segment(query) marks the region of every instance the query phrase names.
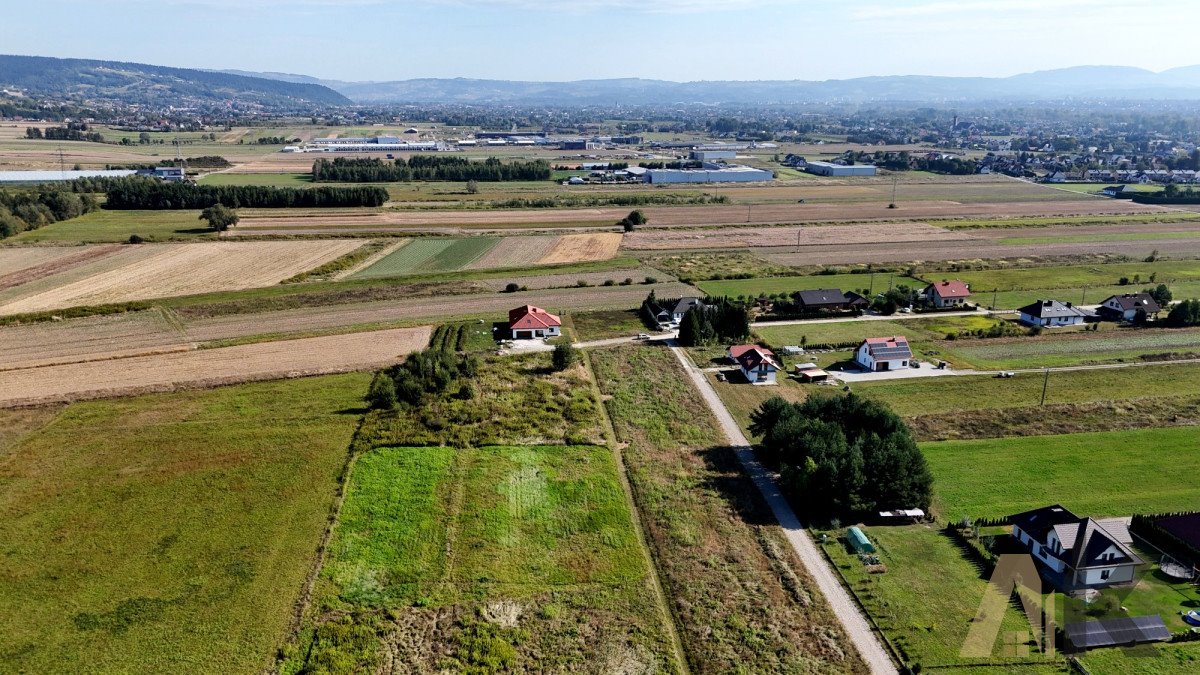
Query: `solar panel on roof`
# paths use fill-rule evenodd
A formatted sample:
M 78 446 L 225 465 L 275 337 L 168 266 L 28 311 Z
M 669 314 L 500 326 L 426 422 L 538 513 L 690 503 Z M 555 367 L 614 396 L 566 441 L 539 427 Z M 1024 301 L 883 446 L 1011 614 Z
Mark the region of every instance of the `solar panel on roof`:
M 1082 649 L 1169 640 L 1170 633 L 1159 614 L 1132 617 L 1123 617 L 1067 624 L 1064 629 L 1068 639 L 1074 647 Z

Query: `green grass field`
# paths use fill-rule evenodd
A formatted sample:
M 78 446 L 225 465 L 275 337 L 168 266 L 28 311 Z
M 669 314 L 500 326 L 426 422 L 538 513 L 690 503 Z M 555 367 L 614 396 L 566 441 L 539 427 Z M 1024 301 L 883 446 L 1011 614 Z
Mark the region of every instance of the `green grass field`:
M 216 238 L 216 234 L 199 219 L 199 210 L 171 210 L 117 211 L 101 209 L 73 219 L 62 221 L 22 233 L 5 241 L 5 243 L 99 243 L 126 242 L 132 234 L 137 234 L 146 239 L 154 241 L 185 240 Z
M 1193 673 L 1200 669 L 1200 644 L 1158 644 L 1142 646 L 1134 650 L 1118 649 L 1095 650 L 1082 656 L 1081 661 L 1093 675 L 1174 675 L 1182 673 Z
M 979 301 L 987 300 L 986 296 L 993 288 L 1004 291 L 1052 289 L 1081 289 L 1085 287 L 1115 287 L 1123 276 L 1131 281 L 1125 292 L 1136 292 L 1146 285 L 1161 283 L 1171 285 L 1182 282 L 1200 281 L 1200 260 L 1179 261 L 1159 260 L 1155 262 L 1114 263 L 978 270 L 927 273 L 925 279 L 955 278 L 967 282 Z M 1089 292 L 1095 303 L 1103 297 Z M 1153 274 L 1155 282 L 1149 281 Z
M 1117 182 L 1112 183 L 1068 183 L 1054 184 L 1053 188 L 1085 194 L 1099 193 L 1103 188 L 1115 185 L 1126 185 L 1127 189 L 1131 189 L 1138 192 L 1157 192 L 1162 190 L 1162 186 L 1155 184 L 1128 184 Z
M 281 187 L 295 187 L 304 188 L 313 186 L 310 173 L 247 173 L 243 174 L 222 172 L 208 174 L 199 180 L 199 184 L 208 185 L 264 186 Z
M 1091 363 L 1123 361 L 1137 361 L 1141 356 L 1170 353 L 1187 354 L 1200 352 L 1200 331 L 1182 329 L 1178 330 L 1111 331 L 1103 333 L 1079 332 L 1030 338 L 1013 338 L 1001 340 L 960 340 L 945 349 L 947 355 L 956 360 L 971 364 L 976 368 L 993 370 L 1019 368 L 1057 367 Z
M 500 240 L 494 237 L 470 237 L 458 239 L 415 239 L 364 269 L 352 275 L 353 279 L 365 279 L 406 275 L 427 272 L 446 272 L 459 270 L 477 259 L 497 244 Z
M 578 341 L 585 341 L 634 336 L 647 330 L 640 317 L 639 310 L 624 310 L 597 311 L 587 312 L 574 312 L 567 315 L 565 319 L 569 327 L 573 330 Z
M 954 541 L 933 526 L 919 525 L 900 527 L 868 527 L 863 530 L 875 545 L 880 562 L 888 568 L 883 574 L 870 574 L 864 564 L 847 550 L 845 544 L 834 537 L 844 536 L 844 531 L 830 532 L 830 541 L 822 546 L 888 638 L 914 664 L 920 664 L 925 672 L 943 672 L 942 666 L 973 666 L 969 672 L 1066 673 L 1065 663 L 1058 661 L 1035 666 L 1026 665 L 1003 667 L 1005 658 L 997 654 L 985 659 L 964 657 L 959 655 L 988 584 Z M 1021 613 L 1010 606 L 1005 611 L 1001 632 L 1029 631 L 1029 624 Z M 1032 661 L 1040 656 L 1034 651 L 1031 658 L 1008 657 L 1008 661 Z M 994 664 L 996 668 L 979 667 Z
M 1200 231 L 1194 230 L 1163 232 L 1119 233 L 1074 235 L 1008 237 L 995 240 L 1000 244 L 1018 245 L 1060 243 L 1090 243 L 1097 242 L 1159 240 L 1180 238 L 1187 239 L 1200 237 Z
M 902 416 L 911 416 L 950 413 L 955 411 L 1038 406 L 1043 388 L 1043 375 L 1039 373 L 1021 373 L 1010 379 L 1003 379 L 986 376 L 964 376 L 861 383 L 852 386 L 856 393 L 874 398 L 886 403 Z M 1050 372 L 1046 403 L 1081 403 L 1112 400 L 1134 400 L 1145 397 L 1163 397 L 1191 395 L 1200 390 L 1200 367 L 1196 364 L 1164 364 L 1139 367 Z
M 708 296 L 743 296 L 756 297 L 761 294 L 772 295 L 810 289 L 836 288 L 847 291 L 879 293 L 888 290 L 889 284 L 923 288 L 926 284 L 908 277 L 890 273 L 872 274 L 845 274 L 773 277 L 746 279 L 704 281 L 697 284 Z
M 0 617 L 0 670 L 12 672 L 260 672 L 271 664 L 323 532 L 369 376 L 352 374 L 73 404 L 0 454 Z
M 1200 468 L 1200 429 L 1193 427 L 1169 428 L 1032 437 L 925 443 L 921 445 L 935 478 L 935 506 L 944 517 L 951 520 L 964 516 L 976 518 L 1004 516 L 1058 502 L 1079 514 L 1097 517 L 1193 510 L 1200 496 L 1194 477 Z

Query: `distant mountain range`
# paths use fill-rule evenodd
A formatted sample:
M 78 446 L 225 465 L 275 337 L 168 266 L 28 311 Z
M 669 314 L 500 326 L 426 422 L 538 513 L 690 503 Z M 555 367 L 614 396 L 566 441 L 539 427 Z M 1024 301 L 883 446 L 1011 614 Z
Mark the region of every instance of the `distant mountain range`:
M 15 88 L 35 97 L 72 98 L 82 101 L 108 100 L 165 106 L 216 105 L 230 101 L 289 109 L 352 104 L 423 103 L 573 105 L 624 103 L 628 105 L 840 103 L 903 102 L 952 103 L 978 101 L 1087 99 L 1200 99 L 1200 66 L 1183 67 L 1157 73 L 1137 68 L 1114 66 L 1086 66 L 1036 72 L 1001 78 L 918 76 L 885 76 L 823 81 L 707 81 L 679 82 L 633 78 L 550 82 L 430 78 L 377 82 L 323 80 L 304 75 L 270 72 L 196 70 L 112 61 L 0 55 L 0 87 Z
M 1109 66 L 1084 66 L 1024 74 L 1002 78 L 918 76 L 885 76 L 823 81 L 708 81 L 678 82 L 634 78 L 550 82 L 430 78 L 377 82 L 353 82 L 319 79 L 294 74 L 224 71 L 290 82 L 326 85 L 358 103 L 603 104 L 617 101 L 632 105 L 657 105 L 679 103 L 785 103 L 903 101 L 962 102 L 987 100 L 1088 98 L 1133 99 L 1200 99 L 1200 66 L 1178 68 L 1158 73 L 1131 67 Z
M 308 106 L 346 105 L 352 102 L 337 91 L 313 82 L 290 82 L 280 78 L 252 76 L 200 70 L 111 61 L 6 55 L 0 55 L 0 87 L 14 88 L 34 97 L 69 98 L 81 101 L 111 101 L 147 105 L 176 106 L 219 104 L 229 101 L 279 108 L 302 108 Z

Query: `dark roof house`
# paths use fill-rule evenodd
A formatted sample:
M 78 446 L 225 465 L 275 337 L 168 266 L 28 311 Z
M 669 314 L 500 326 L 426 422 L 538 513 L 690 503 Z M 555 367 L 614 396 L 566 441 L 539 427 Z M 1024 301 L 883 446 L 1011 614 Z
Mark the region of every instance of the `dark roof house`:
M 864 307 L 868 304 L 865 298 L 855 292 L 845 292 L 835 288 L 815 289 L 799 291 L 792 295 L 796 302 L 806 311 L 825 310 L 843 310 Z
M 1010 518 L 1013 526 L 1012 536 L 1029 549 L 1047 580 L 1064 592 L 1070 592 L 1133 582 L 1134 571 L 1145 562 L 1131 547 L 1133 541 L 1128 528 L 1128 520 L 1119 518 L 1098 520 L 1087 517 L 1079 517 L 1060 505 L 1053 505 L 1015 515 Z

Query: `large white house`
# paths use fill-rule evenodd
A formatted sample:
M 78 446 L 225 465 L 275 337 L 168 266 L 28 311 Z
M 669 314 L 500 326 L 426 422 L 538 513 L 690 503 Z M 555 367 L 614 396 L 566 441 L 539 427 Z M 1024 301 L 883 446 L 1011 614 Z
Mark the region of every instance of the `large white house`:
M 1113 295 L 1103 301 L 1099 308 L 1099 314 L 1101 318 L 1118 321 L 1132 321 L 1137 318 L 1138 313 L 1142 312 L 1148 317 L 1152 317 L 1161 310 L 1154 298 L 1147 293 Z
M 855 353 L 855 362 L 864 369 L 870 371 L 887 371 L 910 367 L 913 356 L 906 337 L 902 336 L 867 338 L 860 345 Z
M 1132 582 L 1137 568 L 1145 562 L 1130 548 L 1132 541 L 1127 520 L 1118 518 L 1101 520 L 1078 517 L 1060 505 L 1053 505 L 1011 516 L 1013 538 L 1025 546 L 1042 567 L 1044 576 L 1062 591 L 1069 592 Z
M 1079 325 L 1083 323 L 1092 313 L 1075 306 L 1055 300 L 1040 300 L 1019 309 L 1020 321 L 1031 326 L 1049 327 Z
M 752 384 L 761 385 L 776 384 L 776 375 L 781 366 L 771 350 L 755 345 L 738 345 L 729 347 L 727 354 L 739 367 L 746 380 Z
M 526 305 L 509 311 L 509 325 L 513 339 L 535 339 L 555 337 L 561 335 L 561 319 L 556 315 L 551 314 L 540 308 Z

